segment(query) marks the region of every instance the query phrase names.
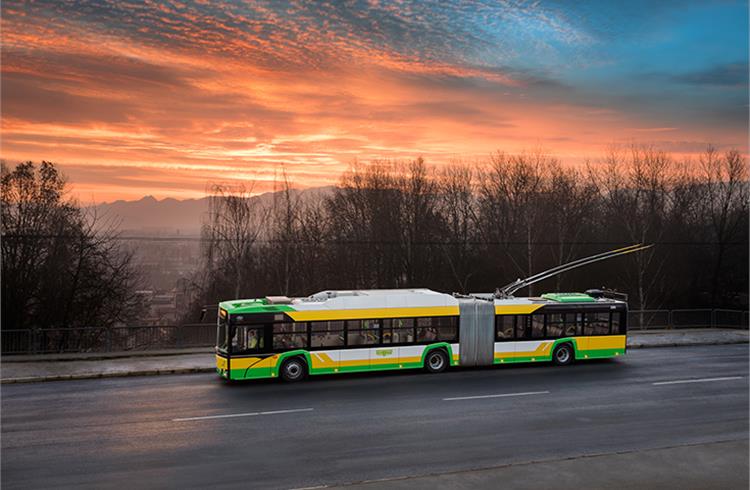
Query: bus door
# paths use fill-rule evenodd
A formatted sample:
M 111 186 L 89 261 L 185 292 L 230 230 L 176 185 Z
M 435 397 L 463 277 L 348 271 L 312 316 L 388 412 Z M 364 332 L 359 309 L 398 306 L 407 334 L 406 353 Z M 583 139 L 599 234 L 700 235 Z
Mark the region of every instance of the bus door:
M 619 350 L 624 351 L 626 344 L 625 335 L 619 335 L 622 322 L 622 313 L 616 309 L 616 306 L 611 306 L 608 311 L 602 310 L 585 313 L 584 333 L 587 344 L 585 347 L 589 357 L 610 357 L 615 349 L 619 355 Z
M 589 345 L 588 338 L 584 332 L 584 325 L 585 313 L 581 311 L 574 312 L 566 313 L 566 327 L 568 331 L 573 331 L 573 326 L 575 333 L 575 340 L 576 348 L 579 353 L 578 355 L 582 357 L 585 356 L 585 352 L 589 349 Z
M 347 349 L 342 351 L 340 369 L 342 372 L 365 371 L 371 369 L 371 352 L 380 342 L 381 328 L 382 320 L 372 319 L 364 320 L 346 320 L 347 345 Z
M 415 318 L 396 318 L 391 320 L 390 337 L 390 345 L 394 346 L 394 352 L 388 354 L 392 358 L 398 358 L 395 368 L 412 367 L 417 363 L 421 363 L 421 357 L 424 350 L 424 345 L 414 345 L 416 341 L 415 322 Z
M 269 325 L 257 324 L 233 325 L 231 329 L 231 346 L 229 363 L 233 379 L 244 379 L 250 377 L 266 377 L 270 375 L 270 368 L 267 362 L 263 362 L 270 355 L 271 331 Z
M 499 363 L 511 362 L 515 356 L 515 327 L 516 315 L 506 315 L 500 314 L 495 317 L 495 327 L 494 362 Z
M 515 320 L 515 332 L 514 336 L 515 340 L 514 344 L 513 357 L 514 360 L 528 357 L 528 353 L 532 347 L 530 344 L 531 335 L 530 318 L 526 315 L 516 315 Z
M 544 314 L 535 313 L 531 315 L 518 315 L 516 318 L 516 337 L 514 359 L 519 362 L 534 361 L 539 361 L 549 357 L 551 354 L 547 345 L 552 343 L 544 340 L 545 324 Z
M 380 337 L 379 345 L 370 348 L 370 365 L 371 369 L 397 369 L 399 364 L 399 347 L 393 344 L 398 341 L 398 335 L 394 338 L 393 326 L 402 320 L 383 319 L 385 320 L 373 320 L 373 326 L 376 330 L 371 332 Z

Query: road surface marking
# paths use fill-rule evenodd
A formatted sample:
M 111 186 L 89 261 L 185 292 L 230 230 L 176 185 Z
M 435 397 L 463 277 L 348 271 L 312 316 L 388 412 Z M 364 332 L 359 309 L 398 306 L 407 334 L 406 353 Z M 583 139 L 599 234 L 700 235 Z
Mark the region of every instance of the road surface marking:
M 694 383 L 706 382 L 723 381 L 743 379 L 743 376 L 733 376 L 729 377 L 705 378 L 699 379 L 675 380 L 671 381 L 655 382 L 651 385 L 669 385 L 673 384 Z
M 530 392 L 514 393 L 502 394 L 484 395 L 474 396 L 458 397 L 444 398 L 441 400 L 446 401 L 467 400 L 474 399 L 497 398 L 502 397 L 525 396 L 532 395 L 547 394 L 551 393 L 548 391 L 538 391 L 536 392 Z
M 191 421 L 226 418 L 243 417 L 265 415 L 270 415 L 292 413 L 311 411 L 314 409 L 312 408 L 305 408 L 301 409 L 294 409 L 270 411 L 257 412 L 233 414 L 206 416 L 179 418 L 172 419 L 173 422 Z

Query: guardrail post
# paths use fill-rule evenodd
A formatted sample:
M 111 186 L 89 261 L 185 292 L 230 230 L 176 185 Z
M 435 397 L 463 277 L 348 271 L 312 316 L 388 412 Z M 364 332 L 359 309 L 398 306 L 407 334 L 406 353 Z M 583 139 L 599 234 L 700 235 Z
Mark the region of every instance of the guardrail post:
M 711 311 L 710 318 L 710 328 L 716 328 L 716 309 L 712 309 Z
M 673 310 L 668 310 L 668 318 L 667 322 L 668 324 L 667 328 L 670 329 L 674 329 Z

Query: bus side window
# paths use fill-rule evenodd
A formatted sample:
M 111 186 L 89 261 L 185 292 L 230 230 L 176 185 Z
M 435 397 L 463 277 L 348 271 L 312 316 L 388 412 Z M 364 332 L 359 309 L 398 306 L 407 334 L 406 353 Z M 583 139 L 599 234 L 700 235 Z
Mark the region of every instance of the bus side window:
M 584 336 L 584 316 L 582 312 L 578 312 L 573 315 L 568 315 L 573 317 L 572 321 L 576 332 L 575 335 L 580 336 Z
M 547 332 L 546 336 L 549 338 L 558 338 L 566 335 L 564 325 L 565 314 L 547 314 Z
M 310 323 L 311 333 L 311 348 L 342 347 L 344 344 L 344 321 L 320 321 Z
M 382 325 L 382 344 L 388 344 L 392 343 L 393 335 L 393 319 L 381 319 Z
M 395 344 L 412 343 L 414 342 L 414 318 L 399 318 L 392 320 L 391 343 Z
M 595 313 L 588 312 L 584 314 L 583 336 L 589 336 L 594 335 Z
M 618 311 L 611 311 L 611 335 L 625 335 L 625 326 L 623 320 L 625 313 Z
M 427 317 L 417 318 L 417 327 L 416 332 L 417 338 L 417 342 L 431 342 L 437 340 L 437 318 Z
M 294 323 L 277 323 L 273 325 L 273 347 L 274 351 L 279 351 L 304 348 L 307 348 L 307 324 L 303 322 L 298 322 Z
M 611 316 L 609 312 L 604 313 L 599 313 L 599 320 L 596 332 L 596 335 L 609 335 L 611 327 L 610 325 L 611 321 Z
M 381 344 L 382 326 L 382 320 L 376 319 L 370 320 L 364 320 L 362 323 L 362 327 L 363 329 L 362 334 L 365 338 L 367 344 L 372 345 Z
M 518 340 L 524 340 L 530 338 L 529 316 L 525 315 L 517 315 L 515 325 L 515 338 Z
M 380 331 L 380 325 L 378 320 L 346 320 L 347 336 L 347 346 L 375 345 L 379 343 Z
M 535 339 L 544 338 L 544 314 L 536 314 L 531 316 L 532 320 L 531 331 L 531 337 Z
M 437 341 L 454 342 L 458 339 L 458 317 L 451 316 L 449 317 L 437 317 L 435 323 L 437 330 Z
M 245 326 L 242 325 L 234 327 L 233 326 L 235 333 L 232 340 L 232 353 L 250 353 L 263 352 L 265 349 L 265 330 L 263 327 L 253 326 Z
M 568 337 L 579 335 L 581 335 L 581 329 L 577 328 L 579 324 L 580 318 L 580 314 L 576 313 L 568 313 L 564 315 L 563 330 L 563 336 Z
M 497 315 L 496 318 L 496 341 L 506 341 L 513 340 L 513 336 L 514 322 L 515 316 L 511 315 Z
M 608 335 L 610 331 L 609 322 L 610 318 L 609 312 L 586 312 L 585 318 L 584 335 Z

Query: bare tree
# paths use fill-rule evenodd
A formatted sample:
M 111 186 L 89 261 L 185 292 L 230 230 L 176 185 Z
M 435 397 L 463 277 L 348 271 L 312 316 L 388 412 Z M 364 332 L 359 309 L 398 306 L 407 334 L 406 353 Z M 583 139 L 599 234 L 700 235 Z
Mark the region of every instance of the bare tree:
M 438 175 L 439 196 L 438 211 L 445 223 L 442 250 L 450 269 L 452 281 L 461 293 L 469 292 L 469 281 L 475 272 L 471 266 L 473 261 L 476 217 L 476 199 L 474 185 L 474 172 L 471 166 L 459 164 L 452 164 L 443 168 Z
M 591 253 L 631 243 L 657 243 L 654 249 L 555 279 L 554 288 L 582 289 L 603 284 L 630 293 L 634 308 L 682 306 L 687 302 L 716 306 L 745 305 L 747 249 L 747 170 L 743 159 L 737 152 L 704 155 L 699 171 L 685 163 L 679 167 L 668 154 L 650 148 L 634 147 L 614 150 L 584 171 L 562 167 L 557 160 L 540 152 L 511 155 L 496 152 L 482 166 L 451 165 L 435 171 L 420 159 L 409 162 L 376 161 L 352 164 L 332 193 L 309 203 L 285 180 L 275 197 L 273 210 L 250 209 L 248 189 L 234 190 L 212 206 L 210 225 L 204 232 L 207 256 L 212 269 L 212 297 L 221 298 L 246 294 L 269 294 L 269 285 L 287 294 L 305 294 L 318 289 L 429 286 L 437 289 L 490 290 L 500 284 Z
M 589 166 L 589 176 L 597 187 L 601 205 L 605 212 L 605 224 L 609 231 L 609 236 L 620 243 L 655 243 L 661 240 L 666 229 L 665 225 L 671 203 L 671 177 L 674 167 L 674 162 L 666 153 L 649 148 L 632 146 L 626 154 L 617 148 L 612 149 L 605 158 L 600 168 Z M 650 293 L 656 284 L 665 261 L 658 248 L 631 255 L 629 266 L 625 270 L 625 275 L 632 278 L 638 308 L 644 309 L 650 307 Z
M 499 258 L 499 264 L 509 261 L 516 267 L 511 271 L 501 265 L 497 270 L 500 277 L 508 278 L 516 274 L 523 276 L 533 274 L 535 267 L 536 244 L 542 234 L 541 220 L 543 216 L 542 197 L 545 191 L 546 177 L 549 167 L 556 161 L 539 152 L 529 154 L 509 155 L 498 153 L 491 155 L 488 168 L 482 176 L 479 192 L 480 215 L 479 226 L 483 240 L 487 246 L 486 252 L 489 257 Z M 529 287 L 529 295 L 533 295 L 533 288 Z
M 210 187 L 208 220 L 202 227 L 203 254 L 205 262 L 205 269 L 210 275 L 218 273 L 228 280 L 234 298 L 238 298 L 251 287 L 253 280 L 252 270 L 257 267 L 257 244 L 269 211 L 261 207 L 258 200 L 251 198 L 254 186 L 254 182 L 247 184 L 225 185 L 215 184 Z M 211 282 L 210 276 L 207 280 Z
M 396 167 L 397 177 L 396 181 L 403 204 L 401 208 L 400 225 L 401 246 L 403 266 L 403 275 L 399 285 L 417 286 L 427 280 L 430 272 L 431 252 L 439 238 L 440 228 L 440 219 L 438 214 L 437 187 L 436 182 L 429 173 L 424 160 L 420 157 L 404 166 Z
M 136 293 L 138 278 L 132 263 L 132 254 L 122 249 L 116 227 L 92 213 L 84 213 L 76 202 L 66 197 L 66 181 L 52 162 L 42 162 L 38 168 L 31 162 L 25 162 L 12 169 L 2 166 L 2 327 L 8 329 L 71 327 L 110 327 L 134 320 L 140 312 L 141 304 Z
M 392 162 L 376 161 L 366 165 L 355 162 L 342 176 L 340 184 L 331 196 L 325 200 L 329 221 L 329 235 L 333 252 L 337 262 L 334 266 L 335 274 L 342 278 L 347 287 L 392 287 L 404 282 L 401 244 L 403 195 L 397 187 L 397 179 Z
M 596 188 L 584 179 L 580 172 L 574 169 L 563 169 L 556 161 L 549 166 L 549 180 L 547 184 L 547 200 L 544 213 L 547 226 L 544 229 L 545 239 L 549 244 L 554 265 L 568 262 L 582 255 L 582 240 L 593 227 L 596 205 Z M 557 292 L 561 289 L 562 276 L 558 275 L 555 279 Z
M 298 237 L 299 242 L 302 246 L 298 248 L 298 268 L 296 273 L 298 277 L 298 291 L 303 294 L 330 288 L 333 281 L 330 272 L 337 259 L 328 246 L 329 238 L 329 218 L 325 211 L 325 202 L 322 195 L 307 196 L 300 209 L 298 218 L 300 222 Z
M 737 150 L 731 150 L 722 156 L 713 147 L 709 147 L 700 159 L 701 181 L 701 210 L 705 221 L 708 225 L 709 238 L 715 245 L 714 261 L 710 293 L 711 297 L 711 304 L 715 304 L 720 292 L 725 263 L 725 258 L 729 250 L 739 245 L 747 253 L 747 237 L 745 232 L 745 242 L 735 243 L 742 235 L 742 230 L 747 230 L 748 212 L 748 176 L 747 163 Z

